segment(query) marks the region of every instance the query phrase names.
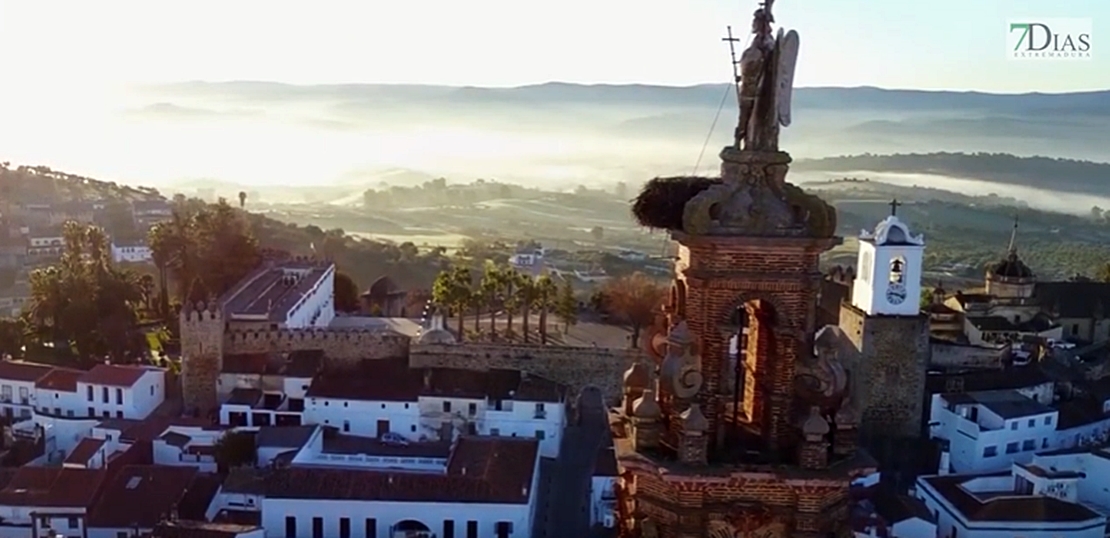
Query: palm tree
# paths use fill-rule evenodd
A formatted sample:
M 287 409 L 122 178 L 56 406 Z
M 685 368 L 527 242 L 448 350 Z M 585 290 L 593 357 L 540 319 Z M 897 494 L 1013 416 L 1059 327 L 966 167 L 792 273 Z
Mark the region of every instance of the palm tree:
M 529 329 L 530 313 L 532 306 L 537 302 L 539 295 L 539 289 L 537 280 L 527 275 L 522 275 L 517 284 L 517 288 L 516 299 L 521 308 L 522 322 L 522 330 L 524 343 L 529 343 L 530 339 Z
M 541 344 L 547 345 L 547 316 L 550 310 L 554 307 L 559 290 L 555 283 L 549 276 L 545 274 L 539 277 L 536 281 L 536 300 L 535 304 L 540 310 L 540 329 Z
M 238 196 L 240 207 L 242 210 L 244 208 L 246 199 L 247 199 L 247 193 L 243 191 L 238 192 Z
M 513 324 L 515 312 L 520 306 L 518 295 L 519 289 L 524 276 L 511 267 L 504 267 L 500 273 L 500 278 L 502 285 L 500 296 L 503 308 L 506 314 L 507 322 L 507 335 L 511 338 L 513 331 Z
M 433 302 L 439 306 L 455 313 L 458 318 L 458 336 L 461 342 L 463 335 L 463 328 L 464 314 L 470 302 L 471 290 L 471 277 L 469 268 L 461 265 L 457 265 L 449 269 L 442 271 L 434 281 L 432 290 Z
M 489 325 L 491 337 L 496 339 L 496 322 L 497 302 L 503 285 L 500 268 L 493 261 L 487 260 L 484 265 L 484 269 L 480 285 L 480 295 L 488 310 L 489 316 Z

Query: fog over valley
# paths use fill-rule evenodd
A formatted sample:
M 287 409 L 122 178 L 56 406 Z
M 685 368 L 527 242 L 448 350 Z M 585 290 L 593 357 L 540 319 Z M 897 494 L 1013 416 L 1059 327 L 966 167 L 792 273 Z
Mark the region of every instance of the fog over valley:
M 487 88 L 356 84 L 304 86 L 259 82 L 195 83 L 140 87 L 111 94 L 95 93 L 75 101 L 59 99 L 39 107 L 9 102 L 0 105 L 6 122 L 0 137 L 3 159 L 22 164 L 40 164 L 106 179 L 173 190 L 224 186 L 313 188 L 334 187 L 327 195 L 339 199 L 383 183 L 409 185 L 442 176 L 453 182 L 484 178 L 554 189 L 609 185 L 622 181 L 635 185 L 657 175 L 716 174 L 718 149 L 730 141 L 735 124 L 735 98 L 728 84 L 684 87 L 581 85 L 556 83 L 513 88 Z M 1104 142 L 1110 134 L 1110 92 L 1010 95 L 845 88 L 803 88 L 795 91 L 794 125 L 783 131 L 783 146 L 798 160 L 863 153 L 992 152 L 1099 161 L 1110 160 Z M 1045 202 L 1047 210 L 1068 210 L 1094 195 L 1105 206 L 1110 192 L 1083 186 L 1071 195 L 1047 200 L 1038 184 L 1025 184 L 1018 193 L 1005 181 L 996 184 L 929 176 L 930 170 L 891 170 L 890 182 L 913 182 L 974 194 L 995 193 Z M 843 167 L 796 167 L 795 182 L 845 176 Z M 1060 179 L 1044 177 L 1045 188 Z M 878 177 L 864 169 L 853 173 Z

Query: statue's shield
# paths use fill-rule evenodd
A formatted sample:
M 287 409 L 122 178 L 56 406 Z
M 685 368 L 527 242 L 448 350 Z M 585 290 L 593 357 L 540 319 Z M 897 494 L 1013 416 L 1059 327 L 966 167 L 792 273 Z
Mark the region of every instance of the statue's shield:
M 777 56 L 776 100 L 777 106 L 777 117 L 779 124 L 787 128 L 791 123 L 791 106 L 793 82 L 799 49 L 799 36 L 797 32 L 792 30 L 784 34 L 781 28 L 776 40 Z

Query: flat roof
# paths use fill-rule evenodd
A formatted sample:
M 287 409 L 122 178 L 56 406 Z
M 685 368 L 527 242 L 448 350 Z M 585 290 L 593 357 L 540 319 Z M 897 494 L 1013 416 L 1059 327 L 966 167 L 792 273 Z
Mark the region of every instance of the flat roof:
M 267 264 L 246 277 L 222 299 L 222 303 L 225 315 L 230 319 L 250 320 L 259 319 L 266 321 L 281 322 L 286 320 L 290 311 L 324 279 L 331 269 L 332 265 L 324 265 L 311 261 L 286 261 L 279 264 Z

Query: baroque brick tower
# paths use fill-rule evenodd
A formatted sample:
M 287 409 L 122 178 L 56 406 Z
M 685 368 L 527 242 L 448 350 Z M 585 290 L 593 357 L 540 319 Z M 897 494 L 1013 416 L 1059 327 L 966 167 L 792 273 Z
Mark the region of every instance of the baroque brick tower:
M 848 536 L 848 486 L 854 477 L 874 469 L 869 459 L 856 451 L 856 415 L 845 401 L 849 381 L 835 348 L 815 339 L 817 295 L 820 284 L 819 255 L 841 241 L 835 235 L 835 210 L 785 180 L 791 157 L 778 149 L 779 127 L 790 124 L 790 88 L 798 47 L 796 32 L 772 34 L 770 1 L 755 13 L 753 43 L 738 61 L 740 117 L 735 144 L 722 150 L 721 178 L 658 178 L 648 183 L 632 208 L 642 225 L 669 230 L 679 247 L 665 326 L 644 341 L 659 363 L 653 375 L 630 371 L 624 380 L 626 400 L 611 422 L 621 470 L 620 493 L 621 536 L 652 538 L 729 538 L 745 536 Z

